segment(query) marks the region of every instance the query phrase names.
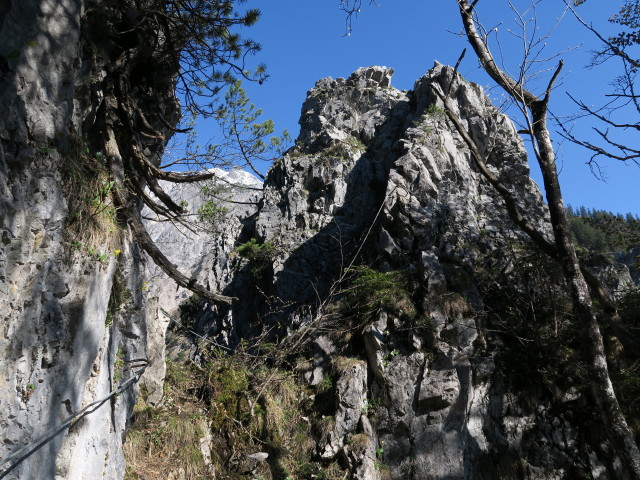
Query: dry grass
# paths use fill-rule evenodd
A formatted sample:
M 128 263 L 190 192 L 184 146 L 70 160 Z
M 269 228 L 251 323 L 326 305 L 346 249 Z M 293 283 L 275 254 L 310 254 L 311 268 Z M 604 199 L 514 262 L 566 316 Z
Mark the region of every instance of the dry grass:
M 346 474 L 336 465 L 326 465 L 314 458 L 316 446 L 314 435 L 327 437 L 334 428 L 335 420 L 329 417 L 316 421 L 312 406 L 309 402 L 310 393 L 304 385 L 296 381 L 296 373 L 256 363 L 248 357 L 219 355 L 210 357 L 201 369 L 169 361 L 165 392 L 165 404 L 163 408 L 150 408 L 142 401 L 136 406 L 132 424 L 125 445 L 125 455 L 128 466 L 126 480 L 164 480 L 172 472 L 183 471 L 181 478 L 189 480 L 212 478 L 211 469 L 219 480 L 247 480 L 251 478 L 300 480 L 310 478 L 339 479 Z M 259 465 L 254 478 L 237 469 L 246 456 L 257 452 L 269 452 L 267 462 Z M 208 429 L 212 437 L 210 466 L 206 465 L 200 450 L 200 441 Z
M 357 358 L 344 356 L 339 356 L 332 360 L 332 366 L 335 372 L 340 375 L 344 372 L 358 365 L 363 364 L 363 360 Z
M 61 173 L 63 180 L 63 190 L 67 203 L 69 213 L 67 227 L 67 238 L 74 247 L 92 255 L 109 254 L 119 246 L 121 229 L 117 220 L 117 212 L 111 197 L 114 186 L 109 174 L 106 157 L 99 153 L 91 155 L 80 138 L 70 135 L 68 145 L 61 163 Z
M 450 318 L 465 317 L 474 314 L 474 309 L 462 295 L 455 293 L 448 293 L 444 295 L 443 294 L 442 303 L 443 310 L 446 316 Z
M 364 454 L 372 439 L 367 435 L 363 433 L 359 433 L 351 436 L 349 440 L 349 444 L 351 449 L 357 457 Z
M 127 467 L 126 480 L 165 480 L 170 473 L 180 473 L 185 480 L 197 480 L 205 478 L 210 473 L 200 450 L 201 440 L 209 426 L 205 411 L 206 406 L 194 394 L 190 394 L 186 383 L 180 385 L 185 390 L 177 391 L 174 386 L 168 385 L 169 391 L 165 392 L 170 399 L 163 408 L 148 407 L 140 395 L 132 417 L 132 424 L 127 433 L 124 450 Z M 173 376 L 177 376 L 173 365 Z

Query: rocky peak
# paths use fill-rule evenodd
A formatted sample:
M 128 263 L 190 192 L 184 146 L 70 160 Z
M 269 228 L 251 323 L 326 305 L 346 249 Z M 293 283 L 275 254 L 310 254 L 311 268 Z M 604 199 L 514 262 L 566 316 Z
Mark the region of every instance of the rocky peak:
M 388 120 L 390 111 L 398 107 L 402 108 L 408 103 L 408 96 L 390 86 L 393 69 L 382 67 L 359 68 L 346 80 L 342 78 L 334 79 L 329 77 L 319 80 L 309 92 L 307 98 L 303 104 L 300 122 L 301 131 L 296 144 L 310 152 L 320 150 L 336 143 L 357 141 L 367 145 L 375 138 L 377 128 Z
M 383 88 L 391 86 L 391 79 L 394 73 L 394 69 L 381 66 L 372 66 L 370 67 L 362 67 L 358 69 L 349 76 L 346 81 L 346 85 L 358 88 Z
M 387 478 L 506 478 L 551 479 L 573 474 L 615 479 L 615 467 L 601 447 L 582 441 L 578 431 L 584 424 L 571 420 L 575 406 L 587 400 L 573 390 L 555 401 L 541 395 L 538 408 L 524 408 L 502 372 L 519 369 L 507 364 L 502 350 L 511 340 L 486 326 L 503 295 L 528 295 L 531 275 L 540 275 L 539 253 L 526 253 L 528 238 L 511 223 L 501 199 L 479 173 L 462 139 L 449 123 L 433 90 L 449 91 L 462 122 L 488 156 L 491 169 L 509 185 L 530 222 L 549 236 L 546 206 L 536 185 L 530 180 L 526 150 L 511 121 L 493 106 L 479 85 L 454 79 L 454 69 L 436 63 L 431 71 L 416 81 L 413 91 L 403 92 L 391 87 L 392 68 L 377 67 L 360 68 L 346 79 L 323 78 L 310 90 L 301 110 L 301 131 L 296 143 L 269 171 L 259 207 L 237 234 L 235 246 L 253 239 L 272 246 L 269 262 L 257 276 L 254 265 L 227 250 L 231 243 L 208 254 L 224 267 L 209 271 L 208 283 L 240 300 L 227 309 L 202 311 L 195 323 L 199 332 L 228 347 L 265 332 L 280 339 L 304 331 L 307 338 L 290 357 L 304 360 L 303 378 L 311 386 L 333 383 L 332 398 L 319 394 L 313 407 L 333 420 L 316 443 L 316 458 L 340 463 L 354 479 L 372 479 Z M 376 292 L 368 301 L 379 307 L 358 306 L 353 287 L 354 265 L 368 266 L 376 279 L 408 279 L 403 290 Z

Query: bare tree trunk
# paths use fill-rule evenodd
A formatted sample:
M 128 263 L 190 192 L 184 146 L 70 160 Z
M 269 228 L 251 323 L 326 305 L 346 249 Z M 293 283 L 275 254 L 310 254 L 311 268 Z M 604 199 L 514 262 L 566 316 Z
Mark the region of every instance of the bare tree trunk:
M 582 273 L 572 240 L 570 227 L 566 214 L 555 163 L 555 156 L 546 125 L 546 101 L 541 104 L 534 103 L 531 107 L 535 137 L 539 147 L 540 155 L 538 160 L 542 171 L 546 193 L 555 239 L 565 276 L 568 280 L 575 313 L 578 319 L 584 326 L 582 333 L 586 340 L 587 356 L 594 380 L 591 384 L 595 398 L 610 429 L 609 436 L 614 448 L 632 474 L 633 478 L 640 479 L 640 452 L 626 421 L 618 402 L 609 376 L 603 342 L 586 281 Z
M 112 175 L 115 183 L 114 198 L 121 213 L 126 217 L 127 222 L 140 246 L 166 274 L 180 286 L 189 290 L 199 295 L 206 300 L 215 304 L 230 305 L 235 298 L 222 295 L 215 292 L 208 291 L 205 287 L 197 283 L 195 278 L 188 278 L 178 270 L 176 266 L 169 261 L 152 240 L 143 224 L 138 206 L 130 199 L 125 182 L 125 176 L 122 157 L 112 128 L 108 127 L 105 148 L 107 155 L 112 159 L 111 163 Z
M 514 80 L 498 67 L 485 41 L 478 34 L 474 17 L 476 0 L 471 6 L 467 0 L 457 0 L 466 35 L 484 69 L 515 101 L 530 121 L 529 129 L 538 163 L 542 171 L 555 242 L 554 246 L 543 240 L 542 248 L 548 253 L 555 252 L 568 282 L 576 316 L 583 326 L 581 333 L 585 342 L 586 354 L 593 378 L 591 385 L 595 399 L 609 428 L 608 435 L 614 449 L 633 478 L 640 480 L 640 453 L 617 400 L 609 375 L 601 333 L 597 321 L 588 286 L 580 266 L 573 243 L 569 222 L 567 218 L 555 162 L 555 155 L 547 126 L 548 103 L 552 87 L 562 67 L 561 61 L 548 85 L 543 99 L 525 89 L 523 83 Z M 519 214 L 507 189 L 496 185 L 497 178 L 487 178 L 505 199 L 510 214 L 518 224 L 526 223 Z M 541 233 L 525 228 L 534 241 L 540 245 L 542 237 Z M 485 163 L 479 152 L 470 147 L 480 167 Z M 446 107 L 446 98 L 443 98 L 449 118 L 453 117 L 452 111 Z M 459 132 L 463 124 L 454 121 Z M 470 136 L 462 134 L 469 145 Z M 489 172 L 486 168 L 480 168 L 481 172 Z

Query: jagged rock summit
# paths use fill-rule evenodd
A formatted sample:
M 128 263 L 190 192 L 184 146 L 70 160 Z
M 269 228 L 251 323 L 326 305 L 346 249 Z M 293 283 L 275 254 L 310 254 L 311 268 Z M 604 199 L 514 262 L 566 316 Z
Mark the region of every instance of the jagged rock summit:
M 537 187 L 530 178 L 526 150 L 511 121 L 493 106 L 480 86 L 464 81 L 450 68 L 437 63 L 409 92 L 391 87 L 392 68 L 377 67 L 360 68 L 346 79 L 323 78 L 310 90 L 301 110 L 301 131 L 296 143 L 269 171 L 257 211 L 242 221 L 235 246 L 252 240 L 274 246 L 268 263 L 256 276 L 255 267 L 229 250 L 210 252 L 219 267 L 204 273 L 209 286 L 239 299 L 232 307 L 201 311 L 194 324 L 199 333 L 229 347 L 266 332 L 282 340 L 303 330 L 310 340 L 291 355 L 306 358 L 302 379 L 313 387 L 329 377 L 335 386 L 331 400 L 318 400 L 315 409 L 334 421 L 316 445 L 317 456 L 326 462 L 339 461 L 354 479 L 407 478 L 487 479 L 506 478 L 541 479 L 572 478 L 619 478 L 615 459 L 608 458 L 608 446 L 586 439 L 589 423 L 576 418 L 575 412 L 589 402 L 574 386 L 553 400 L 543 395 L 525 400 L 505 371 L 517 371 L 503 350 L 505 339 L 487 324 L 508 295 L 524 295 L 533 270 L 538 269 L 539 253 L 527 253 L 528 239 L 510 220 L 500 197 L 479 173 L 463 141 L 449 123 L 433 90 L 449 91 L 464 126 L 489 157 L 490 167 L 509 186 L 531 225 L 550 236 L 546 207 Z M 399 273 L 411 286 L 391 304 L 372 297 L 373 309 L 345 305 L 355 301 L 347 279 L 358 265 L 368 265 L 382 275 Z
M 294 147 L 271 167 L 265 183 L 262 202 L 254 219 L 247 223 L 238 242 L 254 238 L 272 243 L 278 247 L 273 264 L 273 281 L 268 292 L 280 301 L 313 302 L 319 292 L 332 282 L 358 249 L 379 258 L 385 269 L 407 268 L 426 252 L 443 250 L 447 255 L 468 257 L 472 254 L 464 248 L 470 241 L 491 244 L 492 235 L 499 240 L 506 228 L 509 235 L 521 236 L 511 225 L 499 198 L 476 170 L 460 138 L 448 125 L 431 89 L 436 85 L 447 88 L 453 71 L 437 63 L 433 70 L 417 81 L 414 91 L 402 92 L 389 86 L 393 70 L 382 67 L 360 68 L 347 79 L 322 79 L 310 90 L 302 108 L 300 134 Z M 515 190 L 532 223 L 544 230 L 546 210 L 539 191 L 528 175 L 526 152 L 511 123 L 491 105 L 479 86 L 464 82 L 456 84 L 452 91 L 462 117 L 475 138 L 495 152 L 493 165 Z M 211 277 L 208 282 L 226 292 L 234 288 Z
M 558 314 L 564 306 L 562 290 L 549 281 L 553 271 L 509 219 L 500 198 L 478 172 L 465 144 L 447 120 L 433 89 L 448 91 L 464 126 L 489 157 L 489 166 L 511 188 L 529 222 L 548 235 L 547 210 L 536 185 L 530 180 L 526 151 L 512 123 L 493 106 L 480 87 L 455 76 L 451 68 L 437 64 L 407 92 L 391 87 L 392 68 L 363 67 L 345 79 L 320 79 L 308 93 L 300 118 L 301 131 L 295 145 L 271 167 L 265 182 L 232 189 L 227 216 L 206 237 L 186 239 L 167 229 L 168 221 L 148 225 L 156 240 L 181 270 L 212 290 L 238 299 L 230 307 L 212 306 L 193 298 L 189 329 L 225 349 L 250 348 L 257 337 L 274 343 L 309 391 L 306 422 L 322 422 L 322 433 L 311 439 L 316 465 L 337 465 L 352 479 L 496 479 L 625 478 L 608 444 L 597 435 L 599 419 L 580 415 L 594 406 L 579 381 L 581 373 L 548 348 L 528 357 L 530 324 L 537 324 L 563 355 L 573 349 L 570 320 Z M 151 360 L 143 379 L 149 404 L 162 405 L 167 315 L 179 320 L 178 304 L 188 296 L 146 265 L 144 257 L 130 233 L 103 225 L 92 236 L 78 229 L 72 166 L 90 161 L 102 169 L 103 156 L 86 157 L 85 139 L 101 133 L 97 117 L 109 71 L 106 58 L 81 59 L 78 3 L 64 0 L 53 17 L 42 17 L 29 2 L 12 2 L 17 43 L 29 37 L 35 19 L 63 47 L 50 61 L 66 75 L 41 76 L 38 49 L 29 49 L 0 80 L 0 107 L 8 114 L 0 118 L 1 289 L 0 364 L 0 459 L 4 459 L 93 402 L 106 399 L 100 408 L 59 431 L 32 455 L 0 473 L 7 479 L 123 479 L 125 471 L 122 443 L 138 394 L 138 386 L 112 395 L 120 382 L 132 378 L 132 360 Z M 146 106 L 166 106 L 168 118 L 175 118 L 177 103 L 167 96 L 172 79 L 164 79 L 167 90 L 153 90 Z M 207 437 L 200 448 L 215 447 L 223 468 L 231 468 L 232 445 Z M 205 342 L 183 340 L 179 345 L 197 362 L 204 358 Z M 252 451 L 239 465 L 273 462 L 278 456 Z M 198 189 L 172 193 L 194 204 Z M 239 255 L 242 245 L 256 248 L 261 257 Z M 231 172 L 226 182 L 245 181 L 241 172 Z M 180 478 L 179 465 L 166 478 Z M 15 47 L 0 45 L 3 55 Z M 543 362 L 551 354 L 558 365 Z

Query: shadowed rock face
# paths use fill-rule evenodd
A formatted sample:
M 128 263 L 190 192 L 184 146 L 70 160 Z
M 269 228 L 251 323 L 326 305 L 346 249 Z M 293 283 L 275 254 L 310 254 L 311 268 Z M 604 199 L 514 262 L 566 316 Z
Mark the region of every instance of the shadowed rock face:
M 258 280 L 252 275 L 246 261 L 232 255 L 232 235 L 223 234 L 224 242 L 214 239 L 202 265 L 216 265 L 199 273 L 213 288 L 240 299 L 229 309 L 203 311 L 195 323 L 199 331 L 232 348 L 239 340 L 269 329 L 281 337 L 324 320 L 318 312 L 337 299 L 333 287 L 350 263 L 373 265 L 378 271 L 403 271 L 418 283 L 412 300 L 430 328 L 409 329 L 400 315 L 377 310 L 350 338 L 351 361 L 338 378 L 331 410 L 336 424 L 317 447 L 318 457 L 340 460 L 357 479 L 377 479 L 383 474 L 395 479 L 544 479 L 577 478 L 589 474 L 596 478 L 616 478 L 615 462 L 606 456 L 608 447 L 590 443 L 582 433 L 574 412 L 589 403 L 581 396 L 564 392 L 561 401 L 524 408 L 516 392 L 510 391 L 502 374 L 500 342 L 486 327 L 485 290 L 479 281 L 490 257 L 493 269 L 507 276 L 514 271 L 513 247 L 528 240 L 510 221 L 500 198 L 479 174 L 461 138 L 446 119 L 432 89 L 448 89 L 453 77 L 453 69 L 437 64 L 408 91 L 398 91 L 389 84 L 394 70 L 383 67 L 360 68 L 347 79 L 320 79 L 308 93 L 300 119 L 301 131 L 295 145 L 269 170 L 259 208 L 235 227 L 236 245 L 253 238 L 276 246 L 272 264 Z M 529 222 L 550 237 L 546 206 L 537 187 L 530 179 L 525 149 L 511 121 L 493 107 L 480 86 L 458 79 L 451 85 L 451 95 L 462 122 L 489 157 L 489 166 L 509 185 Z M 317 334 L 310 349 L 297 353 L 311 358 L 312 369 L 304 375 L 309 383 L 317 386 L 340 351 L 334 337 Z M 370 442 L 353 447 L 348 441 L 353 434 L 365 434 Z
M 0 186 L 0 390 L 0 461 L 62 423 L 70 414 L 105 396 L 132 373 L 122 368 L 127 360 L 152 356 L 147 350 L 146 317 L 142 294 L 144 261 L 129 232 L 107 228 L 91 232 L 74 229 L 77 213 L 69 206 L 94 192 L 69 191 L 70 166 L 81 169 L 90 136 L 99 134 L 95 126 L 96 111 L 104 97 L 103 86 L 108 60 L 82 50 L 81 0 L 7 0 L 0 2 Z M 134 386 L 54 437 L 12 469 L 6 464 L 0 466 L 0 476 L 6 479 L 122 479 L 125 470 L 122 446 L 125 429 L 138 393 Z M 117 304 L 109 302 L 116 289 L 121 295 Z
M 310 90 L 301 113 L 301 132 L 295 146 L 270 170 L 262 192 L 240 188 L 233 192 L 230 214 L 211 236 L 184 239 L 160 224 L 148 226 L 173 261 L 212 290 L 239 298 L 230 308 L 203 309 L 193 328 L 228 347 L 267 330 L 281 337 L 322 320 L 318 308 L 338 301 L 333 287 L 351 263 L 372 265 L 379 271 L 404 271 L 419 284 L 411 300 L 430 328 L 408 329 L 404 319 L 390 311 L 374 311 L 353 334 L 330 405 L 336 424 L 317 447 L 318 458 L 339 459 L 358 480 L 381 478 L 381 461 L 392 478 L 480 479 L 513 478 L 545 479 L 566 478 L 620 478 L 605 443 L 582 435 L 574 413 L 589 403 L 579 395 L 565 394 L 560 405 L 523 409 L 502 378 L 497 360 L 501 347 L 484 328 L 482 287 L 474 276 L 487 256 L 500 257 L 498 267 L 507 273 L 513 268 L 505 247 L 526 240 L 510 223 L 500 200 L 478 174 L 461 140 L 448 124 L 435 102 L 434 85 L 447 90 L 454 72 L 438 64 L 406 93 L 391 87 L 392 70 L 384 67 L 361 68 L 346 79 L 322 79 Z M 81 0 L 0 0 L 0 199 L 0 456 L 2 460 L 89 403 L 105 397 L 129 372 L 122 367 L 129 359 L 154 358 L 145 380 L 151 403 L 161 401 L 166 311 L 175 315 L 178 303 L 186 297 L 152 267 L 146 269 L 144 258 L 128 231 L 106 232 L 100 251 L 91 251 L 75 236 L 65 169 L 74 145 L 84 152 L 86 139 L 103 134 L 98 120 L 109 59 L 88 57 L 81 47 Z M 114 398 L 60 434 L 6 474 L 5 479 L 122 479 L 124 474 L 122 441 L 137 394 L 137 387 Z M 531 223 L 547 231 L 546 210 L 536 186 L 529 180 L 526 152 L 512 124 L 492 106 L 477 84 L 454 82 L 451 93 L 463 122 L 490 157 L 490 165 L 512 188 Z M 304 375 L 311 385 L 319 383 L 341 350 L 331 335 L 315 335 L 301 354 L 311 358 L 312 370 Z M 273 260 L 257 274 L 248 262 L 233 253 L 237 246 L 254 238 L 274 245 Z M 166 118 L 176 120 L 177 102 L 163 89 L 151 93 L 145 105 L 166 106 Z M 348 442 L 353 433 L 369 438 L 356 447 Z M 147 150 L 152 157 L 160 150 L 157 142 Z M 198 190 L 172 193 L 193 198 Z M 255 183 L 235 171 L 238 182 Z M 448 301 L 455 291 L 465 302 Z M 171 78 L 157 80 L 169 89 Z
M 302 107 L 301 132 L 296 144 L 268 173 L 260 206 L 250 222 L 246 222 L 238 242 L 253 238 L 270 242 L 277 246 L 272 275 L 263 287 L 278 301 L 291 306 L 285 315 L 287 324 L 305 322 L 302 305 L 315 302 L 359 252 L 360 258 L 376 259 L 383 271 L 402 269 L 415 270 L 432 291 L 447 290 L 441 258 L 449 256 L 449 264 L 473 264 L 479 250 L 467 248 L 470 242 L 485 249 L 494 249 L 509 238 L 525 238 L 511 226 L 500 199 L 481 178 L 457 134 L 449 127 L 431 89 L 433 84 L 448 86 L 452 71 L 438 64 L 434 69 L 416 82 L 414 91 L 400 92 L 389 85 L 393 70 L 382 67 L 361 68 L 346 79 L 321 79 L 310 91 Z M 522 207 L 533 224 L 546 231 L 546 210 L 537 187 L 529 180 L 525 150 L 510 122 L 492 107 L 478 85 L 457 82 L 452 91 L 464 122 L 483 146 L 494 153 L 491 164 L 518 194 Z M 248 286 L 241 281 L 246 275 L 229 276 L 228 271 L 207 272 L 201 269 L 210 285 L 231 295 L 241 294 Z M 242 328 L 249 318 L 272 316 L 257 300 L 247 311 L 242 300 L 221 315 L 234 318 L 233 328 Z M 213 248 L 211 255 L 221 258 L 230 251 L 228 245 L 225 252 Z M 237 269 L 239 259 L 229 262 L 228 268 Z

